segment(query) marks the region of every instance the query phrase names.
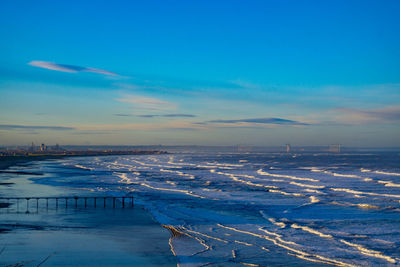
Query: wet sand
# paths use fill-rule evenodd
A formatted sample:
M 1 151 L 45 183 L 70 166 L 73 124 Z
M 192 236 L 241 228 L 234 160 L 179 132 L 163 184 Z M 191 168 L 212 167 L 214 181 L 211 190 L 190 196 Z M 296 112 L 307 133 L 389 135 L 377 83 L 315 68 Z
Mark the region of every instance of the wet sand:
M 1 156 L 0 159 L 0 170 L 5 170 L 11 166 L 28 164 L 29 162 L 42 160 L 53 159 L 59 159 L 64 157 L 66 156 L 59 156 L 53 155 L 55 156 L 46 155 L 42 156 L 38 155 L 40 156 Z
M 37 211 L 35 204 L 26 211 L 26 206 L 21 204 L 17 211 L 15 202 L 9 207 L 0 208 L 0 266 L 20 264 L 20 266 L 176 266 L 177 262 L 170 249 L 169 244 L 170 232 L 152 219 L 151 215 L 141 207 L 136 205 L 132 208 L 118 209 L 106 208 L 66 208 L 61 206 L 57 210 L 53 207 L 46 209 L 42 202 Z M 28 173 L 0 173 L 0 196 L 19 196 L 24 193 L 32 195 L 66 195 L 78 192 L 67 189 L 35 184 L 28 179 L 34 176 Z M 25 171 L 20 167 L 13 167 L 7 171 L 16 172 Z M 27 161 L 20 161 L 20 163 L 26 163 Z

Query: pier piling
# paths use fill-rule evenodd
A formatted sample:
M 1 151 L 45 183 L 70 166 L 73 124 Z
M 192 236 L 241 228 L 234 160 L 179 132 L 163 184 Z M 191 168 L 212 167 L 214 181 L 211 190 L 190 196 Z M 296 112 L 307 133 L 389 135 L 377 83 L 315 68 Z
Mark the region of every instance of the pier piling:
M 3 200 L 9 204 L 7 209 L 19 211 L 20 209 L 20 200 L 26 200 L 26 212 L 29 213 L 31 199 L 36 200 L 36 212 L 39 212 L 40 208 L 44 208 L 48 211 L 50 207 L 55 207 L 55 211 L 59 209 L 59 200 L 65 201 L 65 209 L 71 208 L 71 206 L 75 208 L 79 208 L 80 205 L 86 208 L 97 208 L 97 199 L 103 199 L 102 204 L 103 208 L 111 207 L 110 201 L 112 201 L 112 208 L 121 208 L 134 207 L 134 197 L 130 196 L 123 196 L 119 197 L 111 196 L 98 196 L 94 197 L 82 196 L 62 196 L 57 197 L 0 197 L 0 201 Z M 75 200 L 72 205 L 70 205 L 69 200 L 71 199 Z M 46 202 L 42 204 L 39 203 L 42 198 Z M 84 199 L 84 204 L 78 200 L 80 199 Z M 14 208 L 11 207 L 15 204 Z M 93 199 L 93 202 L 90 200 Z

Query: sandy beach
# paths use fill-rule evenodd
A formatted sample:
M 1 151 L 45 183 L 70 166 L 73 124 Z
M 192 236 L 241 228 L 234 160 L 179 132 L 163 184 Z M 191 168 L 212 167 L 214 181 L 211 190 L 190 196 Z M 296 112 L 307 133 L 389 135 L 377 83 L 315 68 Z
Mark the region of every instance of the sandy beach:
M 31 207 L 27 210 L 25 205 L 20 205 L 16 211 L 16 204 L 12 203 L 9 207 L 6 203 L 0 207 L 0 266 L 176 266 L 176 260 L 169 247 L 170 232 L 154 221 L 150 214 L 140 206 L 136 205 L 132 208 L 90 208 L 85 209 L 81 207 L 75 208 L 71 207 L 67 209 L 63 208 L 56 209 L 52 206 L 47 210 L 42 202 L 37 210 Z M 15 160 L 10 158 L 1 162 L 0 185 L 0 197 L 41 196 L 53 196 L 78 195 L 78 191 L 44 185 L 35 184 L 29 179 L 42 174 L 38 173 L 32 174 L 28 172 L 24 173 L 25 167 L 16 165 L 29 165 L 32 158 L 19 158 Z M 86 196 L 91 192 L 84 192 Z

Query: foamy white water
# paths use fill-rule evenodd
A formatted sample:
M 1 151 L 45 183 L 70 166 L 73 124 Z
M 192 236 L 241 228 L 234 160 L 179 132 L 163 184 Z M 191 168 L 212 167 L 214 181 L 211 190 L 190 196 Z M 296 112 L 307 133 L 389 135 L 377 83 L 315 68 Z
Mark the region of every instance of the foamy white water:
M 391 154 L 341 155 L 320 154 L 316 155 L 299 154 L 294 157 L 283 154 L 189 154 L 134 156 L 120 156 L 93 158 L 73 158 L 63 161 L 62 176 L 58 163 L 46 163 L 45 169 L 55 175 L 49 178 L 40 178 L 39 182 L 63 186 L 71 186 L 88 190 L 100 190 L 115 195 L 131 194 L 152 213 L 158 221 L 173 230 L 177 235 L 170 240 L 171 249 L 177 256 L 182 266 L 200 266 L 205 264 L 226 265 L 297 265 L 378 266 L 400 265 L 400 189 L 400 176 L 390 174 L 399 173 L 398 165 L 399 159 Z

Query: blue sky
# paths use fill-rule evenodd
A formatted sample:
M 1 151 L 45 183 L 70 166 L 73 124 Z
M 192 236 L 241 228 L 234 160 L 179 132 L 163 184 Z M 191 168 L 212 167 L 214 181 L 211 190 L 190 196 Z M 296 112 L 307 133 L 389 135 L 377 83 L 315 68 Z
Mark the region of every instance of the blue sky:
M 285 1 L 274 1 L 0 1 L 0 34 L 3 40 L 0 44 L 0 144 L 54 143 L 67 144 L 123 144 L 278 145 L 289 143 L 296 145 L 321 145 L 335 143 L 358 146 L 399 146 L 400 94 L 400 1 Z

